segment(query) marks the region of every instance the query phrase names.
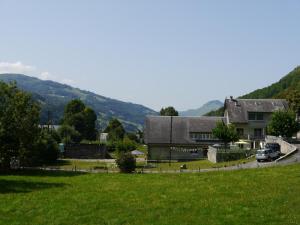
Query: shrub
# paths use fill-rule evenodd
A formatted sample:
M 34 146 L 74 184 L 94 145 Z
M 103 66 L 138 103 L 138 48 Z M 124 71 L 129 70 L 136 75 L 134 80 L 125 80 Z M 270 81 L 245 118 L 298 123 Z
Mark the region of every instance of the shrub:
M 135 141 L 130 140 L 130 139 L 126 137 L 121 141 L 116 142 L 115 146 L 115 150 L 117 150 L 119 152 L 128 152 L 136 149 L 137 145 Z
M 133 155 L 132 154 L 127 152 L 128 153 L 121 152 L 118 156 L 116 162 L 119 168 L 122 173 L 133 173 L 131 172 L 135 171 L 136 165 L 136 161 Z

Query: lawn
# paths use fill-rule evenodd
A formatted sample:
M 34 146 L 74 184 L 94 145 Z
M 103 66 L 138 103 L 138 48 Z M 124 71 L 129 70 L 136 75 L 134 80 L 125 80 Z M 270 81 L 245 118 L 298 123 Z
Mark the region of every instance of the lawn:
M 287 225 L 300 223 L 300 164 L 292 166 L 224 172 L 215 172 L 191 174 L 85 174 L 65 172 L 30 171 L 0 176 L 0 224 L 138 224 L 161 224 L 165 225 L 172 224 L 226 224 L 230 225 L 239 224 L 270 224 Z
M 137 162 L 137 171 L 141 171 L 143 168 L 143 171 L 153 171 L 180 170 L 181 165 L 185 164 L 189 170 L 195 170 L 211 168 L 216 168 L 232 166 L 239 164 L 241 164 L 255 160 L 255 158 L 251 158 L 249 159 L 245 159 L 227 162 L 213 163 L 205 159 L 201 160 L 184 162 L 171 162 L 171 165 L 167 162 L 153 162 L 149 163 L 145 162 Z M 60 160 L 56 163 L 48 166 L 48 167 L 65 169 L 72 170 L 82 170 L 80 169 L 87 170 L 103 170 L 107 169 L 110 171 L 118 171 L 118 168 L 116 168 L 116 164 L 114 163 L 100 161 L 90 161 L 70 159 Z

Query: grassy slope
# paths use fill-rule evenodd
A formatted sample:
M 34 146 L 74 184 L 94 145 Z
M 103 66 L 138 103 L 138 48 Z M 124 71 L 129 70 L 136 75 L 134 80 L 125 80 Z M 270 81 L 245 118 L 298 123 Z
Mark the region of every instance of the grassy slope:
M 246 170 L 227 172 L 220 172 L 197 174 L 150 174 L 146 175 L 102 174 L 81 174 L 65 173 L 33 172 L 21 175 L 0 175 L 0 224 L 148 224 L 231 224 L 281 224 L 299 224 L 300 218 L 300 179 L 299 174 L 300 164 L 292 166 L 251 170 Z

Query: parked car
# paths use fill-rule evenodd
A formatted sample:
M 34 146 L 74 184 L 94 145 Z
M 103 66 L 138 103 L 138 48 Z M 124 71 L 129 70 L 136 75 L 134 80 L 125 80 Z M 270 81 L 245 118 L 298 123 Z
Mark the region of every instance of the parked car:
M 265 147 L 266 149 L 270 149 L 278 151 L 280 154 L 280 145 L 277 143 L 266 143 Z
M 280 155 L 280 151 L 277 150 L 279 149 L 273 149 L 275 148 L 271 149 L 266 148 L 264 149 L 258 150 L 256 154 L 256 159 L 258 162 L 262 161 L 266 161 L 266 160 L 270 161 L 279 157 Z

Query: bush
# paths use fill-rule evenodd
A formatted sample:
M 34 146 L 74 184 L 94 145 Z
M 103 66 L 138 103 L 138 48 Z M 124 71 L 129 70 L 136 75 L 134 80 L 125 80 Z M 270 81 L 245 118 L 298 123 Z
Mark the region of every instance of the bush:
M 136 149 L 137 145 L 135 141 L 130 140 L 130 139 L 126 137 L 121 141 L 116 142 L 115 146 L 115 150 L 117 150 L 119 152 L 128 152 Z
M 135 171 L 136 165 L 136 161 L 134 157 L 131 153 L 125 153 L 123 152 L 118 155 L 116 162 L 119 168 L 122 173 L 133 173 L 131 172 Z

